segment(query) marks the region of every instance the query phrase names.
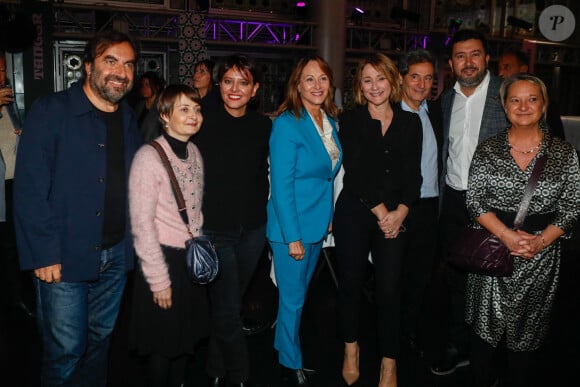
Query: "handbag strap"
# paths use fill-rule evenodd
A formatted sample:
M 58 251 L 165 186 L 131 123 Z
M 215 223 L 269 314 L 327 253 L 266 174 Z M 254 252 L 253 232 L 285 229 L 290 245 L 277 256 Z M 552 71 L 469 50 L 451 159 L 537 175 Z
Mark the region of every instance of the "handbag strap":
M 149 145 L 153 146 L 159 154 L 163 164 L 168 173 L 170 179 L 172 190 L 178 205 L 178 210 L 179 214 L 186 226 L 189 234 L 193 239 L 193 236 L 190 230 L 189 221 L 186 209 L 186 204 L 174 172 L 172 168 L 167 155 L 160 144 L 157 141 L 153 140 L 149 142 Z
M 514 221 L 514 229 L 519 229 L 523 224 L 525 217 L 526 217 L 533 193 L 537 185 L 540 175 L 544 168 L 545 164 L 547 160 L 547 156 L 545 153 L 537 159 L 535 164 L 531 175 L 527 183 L 522 200 L 519 207 L 516 217 Z

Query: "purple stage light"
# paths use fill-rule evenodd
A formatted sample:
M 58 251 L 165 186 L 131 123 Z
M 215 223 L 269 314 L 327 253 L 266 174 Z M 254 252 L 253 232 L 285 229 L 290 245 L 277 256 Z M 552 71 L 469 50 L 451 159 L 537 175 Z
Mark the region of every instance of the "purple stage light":
M 296 5 L 296 7 L 304 7 L 306 6 L 306 2 L 297 2 Z

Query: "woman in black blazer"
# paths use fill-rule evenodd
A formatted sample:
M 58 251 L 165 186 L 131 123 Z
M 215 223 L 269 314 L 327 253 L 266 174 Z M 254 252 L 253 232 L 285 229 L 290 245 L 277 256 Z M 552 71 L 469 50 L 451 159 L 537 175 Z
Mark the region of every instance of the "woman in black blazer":
M 399 277 L 404 245 L 400 233 L 405 230 L 404 221 L 410 206 L 419 197 L 421 180 L 420 166 L 422 135 L 421 122 L 416 114 L 403 111 L 400 107 L 401 94 L 397 66 L 383 54 L 374 54 L 360 62 L 355 76 L 353 88 L 355 100 L 360 106 L 341 115 L 339 137 L 343 147 L 344 185 L 337 202 L 333 225 L 338 263 L 339 281 L 339 329 L 345 344 L 345 353 L 342 374 L 346 383 L 350 385 L 359 379 L 358 360 L 359 356 L 358 335 L 359 312 L 369 253 L 371 252 L 376 282 L 375 297 L 376 302 L 379 349 L 382 357 L 379 387 L 397 386 L 396 359 L 399 353 L 400 300 Z

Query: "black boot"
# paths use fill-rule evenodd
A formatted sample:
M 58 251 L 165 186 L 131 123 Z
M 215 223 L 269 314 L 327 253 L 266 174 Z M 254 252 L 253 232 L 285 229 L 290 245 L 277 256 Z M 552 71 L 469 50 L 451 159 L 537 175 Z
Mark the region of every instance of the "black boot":
M 313 387 L 309 380 L 306 374 L 302 368 L 298 369 L 291 369 L 280 365 L 281 370 L 281 374 L 282 380 L 291 386 L 300 387 Z

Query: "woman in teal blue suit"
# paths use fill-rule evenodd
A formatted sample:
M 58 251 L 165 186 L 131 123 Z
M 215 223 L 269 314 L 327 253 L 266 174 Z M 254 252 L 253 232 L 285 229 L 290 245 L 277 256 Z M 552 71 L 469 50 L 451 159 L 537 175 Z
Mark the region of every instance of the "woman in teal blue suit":
M 278 110 L 279 117 L 274 121 L 270 141 L 271 197 L 268 204 L 267 236 L 273 251 L 274 267 L 279 293 L 279 307 L 274 346 L 278 350 L 282 376 L 296 386 L 310 386 L 303 369 L 299 335 L 300 322 L 306 292 L 321 251 L 323 240 L 330 230 L 333 213 L 333 182 L 341 162 L 341 149 L 335 127 L 335 121 L 338 111 L 333 102 L 333 83 L 332 72 L 328 64 L 319 55 L 300 59 L 288 82 L 286 98 Z

